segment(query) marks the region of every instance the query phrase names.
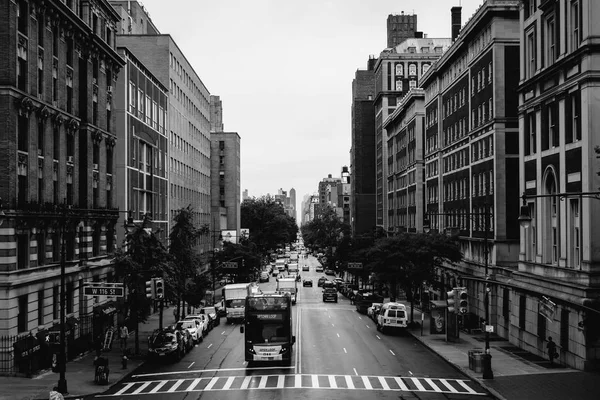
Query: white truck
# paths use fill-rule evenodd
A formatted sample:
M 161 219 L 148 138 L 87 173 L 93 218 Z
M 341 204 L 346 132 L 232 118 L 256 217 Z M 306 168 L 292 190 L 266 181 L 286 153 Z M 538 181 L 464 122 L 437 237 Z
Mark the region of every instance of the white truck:
M 299 268 L 298 263 L 289 263 L 288 266 L 288 274 L 293 275 L 295 274 L 296 276 L 299 272 Z
M 283 293 L 289 292 L 291 296 L 292 304 L 296 304 L 297 298 L 297 282 L 295 278 L 279 278 L 277 281 L 277 291 Z
M 244 320 L 245 310 L 245 300 L 248 295 L 251 283 L 238 283 L 236 284 L 229 284 L 222 288 L 223 300 L 223 308 L 226 314 L 227 322 L 240 321 Z

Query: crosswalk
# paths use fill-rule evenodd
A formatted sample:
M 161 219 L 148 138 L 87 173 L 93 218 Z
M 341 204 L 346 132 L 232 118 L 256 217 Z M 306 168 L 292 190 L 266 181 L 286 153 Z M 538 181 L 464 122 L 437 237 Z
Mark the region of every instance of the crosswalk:
M 102 397 L 150 394 L 237 390 L 284 389 L 337 389 L 360 390 L 399 391 L 478 395 L 486 395 L 470 387 L 468 380 L 454 379 L 385 376 L 331 375 L 289 374 L 289 375 L 227 376 L 201 377 L 183 379 L 159 380 L 129 382 L 122 385 L 117 392 L 105 395 Z

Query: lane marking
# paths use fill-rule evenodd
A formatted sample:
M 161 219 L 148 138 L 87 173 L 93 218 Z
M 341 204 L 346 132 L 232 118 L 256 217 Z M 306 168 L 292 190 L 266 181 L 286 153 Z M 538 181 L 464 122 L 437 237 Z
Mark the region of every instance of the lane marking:
M 318 375 L 312 375 L 312 388 L 319 388 L 319 386 Z
M 201 378 L 197 378 L 193 380 L 191 384 L 187 387 L 186 391 L 191 391 L 195 389 L 195 388 L 201 380 Z
M 454 393 L 458 393 L 458 392 L 453 386 L 448 383 L 446 379 L 439 379 L 439 380 L 450 392 Z
M 277 388 L 282 389 L 280 388 L 284 388 L 284 385 L 285 379 L 284 375 L 279 375 L 278 377 Z
M 356 376 L 358 376 L 359 375 L 356 369 L 357 368 L 353 368 L 354 371 Z
M 140 387 L 135 390 L 132 394 L 138 394 L 143 391 L 146 387 L 150 385 L 151 382 L 150 381 L 148 382 L 144 382 Z
M 391 349 L 389 350 L 391 354 L 395 356 L 395 354 Z
M 411 376 L 414 374 L 410 371 L 408 371 Z
M 418 378 L 410 378 L 415 386 L 416 386 L 419 391 L 425 391 L 425 387 L 421 384 Z
M 365 326 L 368 328 L 370 328 L 370 326 L 368 325 Z
M 377 334 L 376 336 L 380 341 L 381 339 Z
M 220 334 L 223 335 L 225 334 L 225 331 L 224 331 Z
M 400 388 L 401 390 L 405 391 L 409 391 L 409 389 L 407 386 L 400 377 L 394 377 L 394 379 Z
M 457 380 L 458 384 L 460 385 L 471 394 L 474 394 L 478 392 L 476 392 L 468 386 L 465 382 L 461 380 Z
M 365 389 L 373 390 L 371 389 L 373 389 L 368 376 L 361 376 L 362 380 L 365 387 Z
M 247 389 L 252 378 L 251 376 L 245 376 L 241 386 L 240 389 L 243 390 Z
M 165 380 L 162 380 L 164 381 L 160 381 L 149 393 L 155 393 L 159 391 L 162 387 L 163 386 L 169 381 Z
M 335 326 L 332 322 L 332 327 L 336 327 Z
M 390 388 L 386 381 L 383 377 L 379 376 L 378 379 L 380 383 L 382 386 L 383 390 L 390 390 Z
M 125 387 L 116 393 L 115 392 L 115 396 L 118 396 L 130 389 L 135 383 L 136 382 L 129 382 Z
M 184 381 L 183 379 L 178 379 L 173 386 L 166 391 L 168 392 L 175 392 L 177 389 Z
M 231 386 L 235 379 L 235 377 L 231 376 L 233 377 L 229 377 L 226 382 L 222 389 L 223 390 L 228 390 Z
M 329 384 L 330 388 L 337 388 L 337 384 L 334 375 L 330 375 L 328 376 Z
M 336 333 L 336 334 L 338 337 L 339 338 L 340 337 L 339 333 Z
M 345 354 L 346 352 L 347 354 L 347 352 L 346 348 L 343 348 Z
M 263 367 L 241 368 L 203 369 L 204 370 L 187 370 L 177 371 L 158 373 L 152 373 L 144 374 L 132 375 L 133 378 L 141 377 L 162 376 L 181 374 L 197 373 L 208 372 L 233 371 L 239 371 L 262 370 L 271 370 L 275 369 L 279 370 L 284 369 L 296 369 L 296 366 L 273 366 L 269 367 Z
M 435 384 L 431 378 L 424 378 L 427 383 L 437 392 L 442 392 L 442 390 Z
M 213 347 L 211 346 L 214 344 L 211 344 L 213 343 L 209 344 L 207 348 Z
M 345 376 L 346 384 L 347 388 L 349 389 L 353 389 L 355 388 L 352 380 L 350 376 L 348 375 Z
M 297 374 L 295 376 L 295 388 L 302 388 L 302 379 L 301 375 Z
M 203 389 L 206 391 L 212 390 L 212 387 L 216 384 L 219 379 L 219 377 L 213 377 L 206 387 Z
M 357 317 L 362 320 L 362 317 L 360 316 Z
M 190 368 L 196 363 L 194 362 L 192 362 L 187 368 L 189 369 Z
M 269 376 L 263 375 L 260 380 L 259 382 L 258 389 L 264 389 L 266 386 L 267 381 L 268 377 Z

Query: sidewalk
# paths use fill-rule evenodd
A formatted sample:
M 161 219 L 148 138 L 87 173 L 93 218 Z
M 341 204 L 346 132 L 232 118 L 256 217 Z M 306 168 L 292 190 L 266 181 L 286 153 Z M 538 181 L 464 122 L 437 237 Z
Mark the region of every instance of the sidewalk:
M 506 340 L 494 335 L 490 338 L 490 349 L 492 357 L 492 368 L 494 379 L 482 379 L 482 373 L 477 373 L 469 369 L 468 351 L 476 348 L 484 350 L 485 346 L 485 334 L 468 334 L 461 331 L 458 342 L 446 342 L 446 335 L 430 334 L 430 325 L 429 314 L 425 313 L 423 327 L 409 329 L 409 333 L 456 368 L 484 387 L 496 398 L 502 400 L 524 399 L 531 400 L 563 400 L 574 399 L 583 400 L 600 398 L 600 391 L 598 387 L 599 374 L 575 370 L 559 365 L 551 366 L 548 360 L 520 349 Z M 421 323 L 421 311 L 414 308 L 414 321 Z M 410 307 L 407 308 L 410 318 Z
M 145 360 L 145 354 L 147 350 L 147 339 L 153 330 L 158 328 L 159 322 L 159 313 L 151 314 L 146 323 L 139 325 L 139 340 L 140 356 L 130 358 L 126 369 L 122 369 L 121 358 L 121 353 L 118 342 L 114 342 L 112 351 L 101 353 L 105 357 L 109 359 L 109 385 L 98 385 L 94 383 L 95 369 L 94 362 L 95 352 L 91 351 L 79 358 L 67 363 L 65 375 L 69 392 L 64 399 L 82 399 L 88 396 L 104 392 L 124 378 L 142 364 Z M 49 399 L 49 393 L 58 382 L 59 374 L 49 370 L 32 378 L 14 377 L 0 377 L 0 400 L 18 400 Z M 163 320 L 165 325 L 173 322 L 172 308 L 164 308 Z M 135 334 L 131 333 L 127 343 L 130 349 L 134 348 Z

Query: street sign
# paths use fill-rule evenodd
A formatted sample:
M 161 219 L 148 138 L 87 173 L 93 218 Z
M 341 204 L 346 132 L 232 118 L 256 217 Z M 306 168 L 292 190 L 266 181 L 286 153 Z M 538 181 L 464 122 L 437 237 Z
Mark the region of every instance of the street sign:
M 363 268 L 363 264 L 359 262 L 349 262 L 348 265 L 348 269 L 361 269 Z
M 492 325 L 485 325 L 485 332 L 488 333 L 493 333 L 494 331 L 494 326 Z
M 83 286 L 84 291 L 84 295 L 89 296 L 98 296 L 103 295 L 107 296 L 122 297 L 124 296 L 124 288 L 121 286 L 99 286 L 93 285 L 95 286 Z
M 237 262 L 223 262 L 222 264 L 222 268 L 225 269 L 237 269 L 238 267 L 238 266 Z

